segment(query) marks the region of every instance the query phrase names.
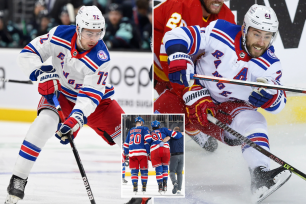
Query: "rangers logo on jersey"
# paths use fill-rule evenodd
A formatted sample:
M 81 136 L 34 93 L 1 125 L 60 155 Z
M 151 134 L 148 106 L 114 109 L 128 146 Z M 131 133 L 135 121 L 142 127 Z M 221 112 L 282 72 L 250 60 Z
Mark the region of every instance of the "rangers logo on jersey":
M 108 60 L 108 57 L 106 53 L 102 50 L 101 50 L 99 51 L 98 51 L 97 55 L 99 59 L 103 61 Z

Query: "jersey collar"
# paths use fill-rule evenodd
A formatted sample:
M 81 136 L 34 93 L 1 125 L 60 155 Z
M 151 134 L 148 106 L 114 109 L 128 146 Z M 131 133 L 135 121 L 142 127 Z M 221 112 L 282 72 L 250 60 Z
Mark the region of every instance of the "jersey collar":
M 241 31 L 239 31 L 236 36 L 235 39 L 235 51 L 238 58 L 238 61 L 243 60 L 241 61 L 245 61 L 247 62 L 252 59 L 242 48 L 242 35 Z
M 75 33 L 72 38 L 71 43 L 71 54 L 72 58 L 76 58 L 78 59 L 82 58 L 90 52 L 92 48 L 86 51 L 80 52 L 78 52 L 77 48 L 76 50 L 77 46 L 77 42 L 76 44 L 77 37 L 77 33 Z

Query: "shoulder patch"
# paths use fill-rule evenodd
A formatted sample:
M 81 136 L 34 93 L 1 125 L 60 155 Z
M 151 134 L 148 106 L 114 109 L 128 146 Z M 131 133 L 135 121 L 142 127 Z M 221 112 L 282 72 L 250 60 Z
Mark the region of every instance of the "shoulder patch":
M 269 49 L 267 50 L 267 54 L 270 58 L 275 59 L 279 59 L 277 57 L 274 53 L 274 52 Z
M 99 59 L 101 60 L 104 61 L 108 60 L 108 56 L 103 50 L 99 50 L 97 53 L 98 60 Z

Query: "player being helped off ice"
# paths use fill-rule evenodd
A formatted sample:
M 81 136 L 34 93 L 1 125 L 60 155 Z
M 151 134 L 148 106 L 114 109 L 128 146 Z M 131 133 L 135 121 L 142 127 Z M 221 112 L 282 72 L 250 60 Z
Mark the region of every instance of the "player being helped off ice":
M 28 177 L 32 168 L 42 149 L 48 140 L 56 133 L 56 137 L 60 139 L 60 143 L 65 144 L 69 143 L 67 135 L 72 133 L 72 138 L 75 138 L 78 132 L 85 123 L 90 127 L 110 145 L 120 144 L 121 125 L 121 113 L 124 113 L 118 103 L 110 98 L 114 94 L 114 90 L 113 86 L 107 84 L 107 78 L 109 70 L 110 60 L 110 56 L 107 48 L 102 39 L 105 33 L 105 20 L 100 10 L 95 6 L 83 6 L 79 9 L 76 19 L 76 26 L 70 26 L 62 25 L 55 27 L 47 34 L 36 38 L 29 43 L 21 52 L 18 57 L 18 64 L 29 78 L 33 81 L 38 81 L 38 91 L 42 96 L 38 106 L 38 115 L 28 131 L 23 142 L 13 170 L 13 174 L 7 189 L 8 193 L 5 204 L 15 204 L 19 200 L 24 198 L 24 192 Z M 56 95 L 66 118 L 64 122 L 60 120 L 52 98 Z M 52 65 L 42 65 L 50 57 L 52 57 Z M 108 120 L 111 115 L 112 120 Z
M 168 173 L 170 158 L 170 148 L 168 142 L 171 138 L 178 139 L 182 137 L 182 135 L 180 132 L 176 132 L 164 127 L 162 129 L 160 126 L 160 122 L 156 120 L 151 123 L 151 125 L 153 130 L 150 135 L 146 136 L 145 139 L 150 145 L 152 147 L 150 147 L 152 167 L 154 167 L 156 172 L 156 178 L 158 185 L 158 191 L 160 194 L 167 191 L 167 187 Z
M 190 79 L 190 73 L 195 73 L 210 76 L 229 78 L 240 80 L 281 85 L 282 67 L 279 59 L 275 56 L 273 44 L 277 35 L 279 22 L 275 13 L 271 7 L 254 4 L 247 12 L 242 26 L 235 25 L 223 20 L 212 21 L 205 29 L 195 26 L 176 28 L 166 33 L 163 39 L 169 61 L 169 79 L 173 82 L 187 86 Z M 207 120 L 207 114 L 210 113 L 215 117 L 269 152 L 270 148 L 266 119 L 256 108 L 261 108 L 276 115 L 284 108 L 286 101 L 285 91 L 260 88 L 253 89 L 248 86 L 241 86 L 230 84 L 201 81 L 190 87 L 185 87 L 183 98 L 186 105 L 186 111 L 187 121 L 203 132 L 230 146 L 241 145 L 243 156 L 248 165 L 251 176 L 251 188 L 253 201 L 259 203 L 284 184 L 291 177 L 291 172 L 283 167 L 270 170 L 270 159 L 258 151 L 240 141 L 233 136 Z M 196 66 L 190 66 L 196 58 Z
M 150 153 L 150 148 L 149 144 L 145 141 L 145 137 L 150 134 L 150 132 L 148 128 L 141 125 L 144 125 L 144 120 L 140 117 L 136 117 L 135 120 L 135 127 L 131 128 L 129 132 L 128 133 L 126 140 L 124 144 L 124 153 L 129 156 L 129 167 L 131 170 L 131 178 L 133 187 L 133 191 L 136 195 L 138 191 L 138 178 L 139 168 L 141 173 L 142 192 L 145 193 L 146 191 L 148 176 L 148 156 Z

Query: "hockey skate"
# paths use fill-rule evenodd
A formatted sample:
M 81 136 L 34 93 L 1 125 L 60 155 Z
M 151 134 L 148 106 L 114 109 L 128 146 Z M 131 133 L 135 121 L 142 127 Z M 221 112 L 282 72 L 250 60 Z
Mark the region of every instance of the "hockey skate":
M 262 201 L 274 192 L 279 188 L 286 182 L 288 181 L 292 174 L 291 172 L 283 167 L 282 166 L 273 170 L 268 170 L 264 167 L 260 166 L 260 167 L 255 168 L 253 172 L 251 172 L 251 183 L 252 199 L 253 203 L 259 203 Z
M 125 204 L 148 204 L 151 199 L 152 198 L 131 198 L 131 200 L 127 203 Z
M 172 193 L 175 194 L 176 194 L 178 190 L 178 185 L 176 181 L 173 186 Z
M 162 182 L 159 182 L 158 185 L 158 192 L 162 195 L 163 190 L 163 186 Z
M 135 194 L 136 195 L 138 191 L 138 184 L 139 183 L 135 182 L 133 184 L 133 191 Z
M 166 193 L 167 189 L 167 180 L 163 180 L 163 189 L 164 195 Z
M 122 182 L 123 184 L 127 184 L 129 182 L 124 178 L 122 178 Z
M 10 183 L 7 189 L 8 194 L 6 200 L 5 199 L 5 204 L 16 204 L 18 201 L 23 199 L 24 197 L 24 190 L 27 183 L 27 179 L 23 179 L 17 176 L 13 175 L 12 176 L 10 180 Z
M 213 152 L 218 148 L 218 144 L 217 140 L 213 137 L 207 135 L 201 132 L 200 132 L 196 135 L 191 137 L 198 145 L 206 150 L 206 151 Z
M 143 182 L 142 191 L 144 195 L 146 191 L 146 182 Z

